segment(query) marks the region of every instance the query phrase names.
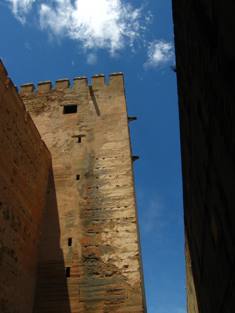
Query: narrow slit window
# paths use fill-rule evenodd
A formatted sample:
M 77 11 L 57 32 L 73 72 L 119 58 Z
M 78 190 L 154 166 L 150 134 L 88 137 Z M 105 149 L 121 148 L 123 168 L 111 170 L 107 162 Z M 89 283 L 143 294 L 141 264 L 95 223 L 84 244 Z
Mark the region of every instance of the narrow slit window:
M 64 105 L 63 114 L 70 114 L 77 113 L 77 105 L 75 104 L 70 104 L 68 105 Z
M 72 246 L 72 238 L 68 238 L 68 246 Z
M 81 136 L 78 136 L 78 141 L 76 142 L 81 143 L 82 141 Z
M 78 173 L 76 176 L 76 180 L 80 180 L 80 175 Z
M 70 277 L 70 267 L 66 267 L 65 272 L 67 278 Z

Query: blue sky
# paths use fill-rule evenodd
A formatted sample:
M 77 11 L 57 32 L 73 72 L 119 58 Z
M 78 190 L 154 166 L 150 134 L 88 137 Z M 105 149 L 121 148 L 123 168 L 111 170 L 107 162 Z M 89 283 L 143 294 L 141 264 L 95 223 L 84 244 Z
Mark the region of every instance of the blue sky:
M 1 45 L 0 56 L 6 66 L 11 77 L 17 86 L 23 83 L 57 79 L 66 77 L 85 76 L 89 77 L 98 73 L 125 72 L 126 92 L 129 115 L 137 116 L 139 120 L 130 124 L 131 130 L 133 153 L 140 156 L 140 160 L 135 162 L 135 175 L 146 291 L 148 313 L 185 313 L 185 285 L 183 223 L 180 156 L 176 77 L 170 66 L 174 65 L 173 31 L 170 0 L 74 0 L 0 0 L 0 31 Z

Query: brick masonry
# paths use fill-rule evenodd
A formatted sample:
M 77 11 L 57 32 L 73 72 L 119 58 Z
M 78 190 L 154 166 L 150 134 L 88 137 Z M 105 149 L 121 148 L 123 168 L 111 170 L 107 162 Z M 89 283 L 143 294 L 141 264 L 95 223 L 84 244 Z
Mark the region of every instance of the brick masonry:
M 53 175 L 51 175 L 50 189 L 44 219 L 40 252 L 37 287 L 35 299 L 34 313 L 109 313 L 141 313 L 146 312 L 143 291 L 143 286 L 133 174 L 131 149 L 123 77 L 121 73 L 110 75 L 109 83 L 105 83 L 104 75 L 93 76 L 91 87 L 87 84 L 87 79 L 83 77 L 75 78 L 72 87 L 67 79 L 57 81 L 53 89 L 50 81 L 39 83 L 36 91 L 32 84 L 23 85 L 20 94 L 52 156 Z
M 221 1 L 197 0 L 173 0 L 173 10 L 176 53 L 176 64 L 178 84 L 182 155 L 185 219 L 185 227 L 187 243 L 186 255 L 188 279 L 188 308 L 190 313 L 196 313 L 198 309 L 200 313 L 229 313 L 234 312 L 235 302 L 235 228 L 234 193 L 235 171 L 235 111 L 234 107 L 235 91 L 235 46 L 234 41 L 235 21 L 234 17 L 235 7 L 235 2 L 230 0 L 225 3 Z
M 0 313 L 31 313 L 33 308 L 33 301 L 35 290 L 35 285 L 37 268 L 38 250 L 42 216 L 47 194 L 48 177 L 48 173 L 51 166 L 51 157 L 34 124 L 15 88 L 8 76 L 3 64 L 0 61 Z

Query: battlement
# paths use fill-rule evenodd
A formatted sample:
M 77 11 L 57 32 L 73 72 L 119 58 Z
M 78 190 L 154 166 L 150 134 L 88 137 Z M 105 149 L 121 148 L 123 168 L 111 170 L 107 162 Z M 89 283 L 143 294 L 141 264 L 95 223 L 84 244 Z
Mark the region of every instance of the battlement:
M 74 92 L 78 92 L 88 90 L 88 88 L 92 88 L 95 91 L 102 89 L 109 88 L 112 90 L 117 90 L 124 91 L 124 77 L 122 72 L 116 72 L 118 73 L 113 73 L 109 75 L 109 79 L 107 81 L 104 74 L 99 74 L 92 76 L 92 81 L 91 85 L 89 85 L 87 77 L 83 76 L 74 78 L 72 84 L 69 79 L 65 78 L 56 80 L 55 85 L 50 81 L 43 81 L 39 82 L 36 87 L 33 83 L 29 83 L 21 85 L 19 93 L 22 95 L 32 94 L 42 94 L 47 93 L 53 91 L 68 91 L 70 90 Z

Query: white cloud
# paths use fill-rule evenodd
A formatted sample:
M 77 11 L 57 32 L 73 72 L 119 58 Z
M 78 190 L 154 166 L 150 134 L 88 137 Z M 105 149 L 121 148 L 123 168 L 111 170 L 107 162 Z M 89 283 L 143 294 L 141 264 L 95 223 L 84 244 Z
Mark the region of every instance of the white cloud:
M 108 49 L 111 54 L 115 54 L 119 50 L 128 45 L 132 47 L 136 39 L 140 37 L 140 34 L 144 27 L 141 22 L 141 9 L 134 8 L 132 5 L 122 0 L 77 0 L 73 1 L 69 0 L 54 0 L 54 5 L 42 3 L 40 6 L 40 28 L 50 30 L 55 36 L 66 36 L 72 39 L 80 41 L 85 49 L 101 48 Z
M 162 40 L 157 40 L 149 44 L 148 53 L 148 59 L 146 63 L 144 65 L 146 68 L 151 67 L 158 67 L 164 65 L 168 63 L 174 59 L 174 52 L 173 43 Z
M 33 3 L 37 0 L 7 0 L 8 4 L 9 2 L 11 6 L 11 9 L 16 18 L 23 23 L 25 22 L 25 20 L 27 13 L 31 10 Z
M 38 18 L 38 24 L 41 29 L 48 32 L 50 38 L 60 39 L 64 37 L 67 37 L 76 41 L 86 50 L 107 49 L 111 55 L 115 55 L 122 49 L 129 47 L 131 51 L 135 51 L 136 44 L 140 43 L 143 45 L 145 41 L 143 36 L 148 24 L 151 23 L 152 15 L 150 11 L 143 13 L 143 7 L 135 7 L 130 0 L 4 0 L 9 4 L 13 14 L 21 23 L 25 23 L 30 17 L 34 16 L 34 20 Z M 95 62 L 88 58 L 88 63 Z

